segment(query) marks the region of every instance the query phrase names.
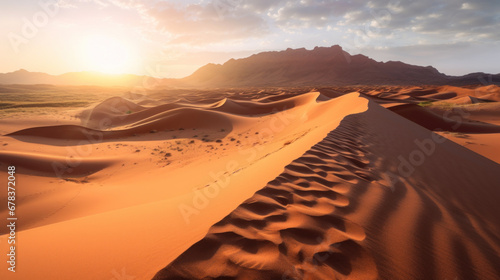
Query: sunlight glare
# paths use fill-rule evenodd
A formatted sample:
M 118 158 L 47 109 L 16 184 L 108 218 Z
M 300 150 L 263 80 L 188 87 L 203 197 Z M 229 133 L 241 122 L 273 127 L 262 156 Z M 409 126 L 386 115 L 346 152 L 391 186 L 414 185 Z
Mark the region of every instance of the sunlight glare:
M 100 36 L 98 37 L 91 37 L 86 40 L 83 47 L 83 54 L 85 69 L 92 71 L 96 71 L 111 74 L 130 73 L 134 67 L 136 61 L 135 54 L 129 46 L 131 44 L 127 44 L 115 38 L 111 37 Z

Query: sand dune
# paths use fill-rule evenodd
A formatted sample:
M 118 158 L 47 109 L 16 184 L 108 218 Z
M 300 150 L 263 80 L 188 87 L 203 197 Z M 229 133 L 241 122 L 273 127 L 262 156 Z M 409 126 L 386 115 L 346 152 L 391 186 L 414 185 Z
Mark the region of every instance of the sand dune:
M 16 165 L 19 186 L 16 199 L 20 221 L 17 229 L 19 270 L 7 279 L 359 279 L 498 279 L 500 275 L 500 212 L 498 206 L 500 174 L 499 86 L 463 87 L 350 86 L 310 88 L 259 88 L 204 90 L 156 89 L 138 94 L 131 92 L 109 98 L 85 108 L 58 111 L 60 115 L 41 116 L 25 114 L 3 117 L 0 127 L 0 179 L 7 181 L 6 165 Z M 7 231 L 6 227 L 0 231 L 0 246 L 5 249 Z M 0 204 L 7 201 L 5 194 L 0 194 Z M 7 216 L 7 209 L 1 208 L 0 215 Z
M 500 274 L 499 267 L 500 240 L 495 234 L 499 229 L 500 212 L 491 210 L 497 208 L 495 200 L 500 193 L 498 187 L 500 166 L 489 161 L 449 141 L 441 139 L 435 142 L 432 133 L 383 109 L 371 102 L 367 111 L 347 118 L 322 141 L 286 167 L 284 172 L 210 229 L 207 235 L 157 274 L 154 279 L 286 279 L 448 279 L 467 276 L 466 279 L 493 279 Z M 422 162 L 408 170 L 409 174 L 398 173 L 398 156 L 410 156 L 419 149 L 412 140 L 419 140 L 433 150 L 428 156 L 423 154 Z M 398 174 L 391 178 L 388 174 Z
M 276 101 L 272 101 L 267 103 L 258 103 L 250 101 L 243 101 L 231 100 L 227 99 L 217 107 L 213 108 L 213 110 L 229 113 L 235 114 L 248 115 L 256 115 L 269 114 L 278 112 L 278 108 L 282 108 L 279 110 L 283 110 L 295 107 L 305 105 L 314 101 L 320 96 L 315 92 L 308 93 L 298 96 L 282 98 Z
M 29 174 L 48 176 L 53 177 L 54 175 L 54 171 L 59 168 L 66 169 L 71 169 L 71 172 L 64 172 L 73 177 L 84 177 L 92 174 L 112 165 L 116 161 L 108 158 L 96 159 L 98 158 L 90 159 L 85 158 L 73 159 L 79 162 L 78 166 L 74 167 L 68 165 L 65 157 L 42 154 L 28 153 L 18 153 L 0 151 L 0 162 L 5 165 L 14 165 L 20 168 L 24 171 L 29 170 Z
M 458 115 L 448 114 L 450 117 L 443 116 L 436 114 L 431 111 L 417 105 L 409 104 L 399 105 L 391 107 L 390 110 L 430 130 L 441 130 L 457 132 L 472 133 L 496 133 L 500 132 L 500 126 L 487 123 L 471 122 L 463 116 Z
M 19 165 L 20 174 L 31 187 L 19 192 L 20 208 L 26 223 L 20 225 L 18 234 L 24 245 L 18 250 L 29 270 L 21 270 L 16 275 L 17 279 L 40 277 L 55 279 L 72 277 L 76 273 L 92 279 L 107 279 L 112 277 L 111 272 L 125 266 L 130 273 L 142 279 L 149 279 L 164 266 L 164 252 L 168 251 L 172 259 L 201 237 L 204 231 L 281 172 L 282 167 L 302 154 L 335 127 L 345 115 L 362 111 L 366 105 L 366 100 L 359 99 L 356 93 L 333 100 L 317 102 L 318 91 L 297 97 L 285 96 L 274 101 L 260 104 L 248 102 L 219 102 L 220 107 L 210 105 L 176 108 L 159 113 L 153 110 L 141 120 L 109 130 L 96 130 L 74 125 L 29 128 L 12 133 L 2 138 L 11 150 L 24 150 L 29 161 L 35 159 L 36 151 L 42 149 L 47 154 L 59 154 L 66 162 L 74 155 L 85 159 L 90 163 L 98 159 L 119 160 L 87 177 L 58 177 L 56 173 L 46 179 Z M 188 224 L 179 210 L 180 205 L 192 205 L 199 191 L 224 179 L 213 178 L 211 174 L 226 170 L 230 162 L 236 163 L 236 170 L 222 173 L 230 179 L 229 185 L 205 208 L 190 216 Z M 134 242 L 125 250 L 123 243 L 135 239 L 145 229 L 135 227 L 141 217 L 148 217 L 146 233 L 154 233 L 142 241 Z M 223 104 L 237 104 L 251 108 L 240 115 L 226 113 Z M 107 247 L 102 258 L 92 258 L 92 252 L 99 250 Z M 51 256 L 40 257 L 50 244 L 54 244 Z M 74 262 L 70 256 L 77 252 L 83 262 Z M 103 137 L 90 139 L 86 136 L 96 131 Z M 60 269 L 53 269 L 52 263 L 61 263 Z M 84 168 L 85 163 L 75 163 L 75 168 Z M 324 111 L 337 111 L 335 115 L 325 115 Z M 165 232 L 169 232 L 169 241 L 165 240 Z M 88 266 L 95 267 L 90 273 Z M 152 260 L 151 254 L 159 256 Z M 11 162 L 0 162 L 2 166 Z M 45 191 L 36 188 L 41 185 Z M 142 133 L 135 136 L 130 133 Z M 83 154 L 78 149 L 86 150 Z M 123 110 L 115 115 L 123 114 Z
M 299 96 L 286 98 L 268 103 L 258 103 L 250 101 L 238 101 L 226 99 L 206 108 L 200 108 L 174 103 L 157 106 L 150 108 L 145 108 L 122 98 L 111 98 L 96 106 L 90 113 L 85 122 L 90 127 L 95 127 L 97 123 L 102 128 L 118 127 L 123 129 L 107 130 L 97 130 L 84 127 L 71 125 L 31 128 L 9 133 L 8 136 L 17 137 L 21 140 L 30 141 L 35 137 L 47 138 L 63 140 L 83 140 L 92 139 L 96 141 L 108 140 L 136 136 L 140 134 L 155 133 L 160 130 L 197 129 L 222 129 L 226 131 L 231 131 L 234 124 L 247 121 L 242 116 L 252 116 L 270 114 L 314 102 L 318 97 L 318 93 L 310 93 Z M 137 113 L 129 114 L 125 113 L 131 109 L 137 110 Z M 115 109 L 111 104 L 115 104 L 120 110 Z
M 414 87 L 397 87 L 382 89 L 382 88 L 366 92 L 367 95 L 374 98 L 378 98 L 380 103 L 390 101 L 415 104 L 425 101 L 440 101 L 441 104 L 471 104 L 487 102 L 494 102 L 499 101 L 499 92 L 500 87 L 493 85 L 488 86 L 463 88 L 465 87 L 446 86 L 436 87 L 432 86 Z
M 429 100 L 443 100 L 453 98 L 459 95 L 455 92 L 449 91 L 451 92 L 439 92 L 422 96 L 420 97 L 422 97 Z

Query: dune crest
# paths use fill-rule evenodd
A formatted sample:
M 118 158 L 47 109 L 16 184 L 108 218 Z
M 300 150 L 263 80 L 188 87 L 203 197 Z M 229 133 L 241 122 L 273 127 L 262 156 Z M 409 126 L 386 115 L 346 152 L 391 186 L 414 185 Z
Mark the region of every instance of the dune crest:
M 497 265 L 500 260 L 500 240 L 494 236 L 499 229 L 500 212 L 490 210 L 496 207 L 496 199 L 500 194 L 500 166 L 450 141 L 440 138 L 429 131 L 371 102 L 366 112 L 346 117 L 339 126 L 322 141 L 286 167 L 284 172 L 219 222 L 212 226 L 205 237 L 156 274 L 155 279 L 424 279 L 450 279 L 465 275 L 467 279 L 493 279 L 500 271 Z M 417 150 L 422 157 L 415 165 L 412 156 Z M 466 168 L 461 166 L 465 158 L 469 164 Z
M 3 115 L 0 129 L 0 180 L 8 180 L 7 166 L 15 164 L 19 187 L 16 200 L 21 221 L 16 230 L 22 243 L 17 252 L 22 258 L 22 267 L 11 279 L 110 279 L 129 276 L 135 279 L 453 279 L 497 279 L 500 275 L 500 232 L 498 204 L 500 173 L 500 118 L 497 86 L 438 87 L 434 86 L 366 86 L 326 87 L 319 85 L 315 88 L 241 88 L 195 90 L 162 88 L 116 96 L 114 89 L 107 96 L 114 96 L 97 103 L 94 95 L 77 108 L 61 108 L 45 117 L 47 103 L 28 103 L 36 110 L 27 112 L 22 106 L 18 115 Z M 0 244 L 7 244 L 7 227 L 0 231 Z M 0 214 L 7 217 L 8 211 L 3 207 Z M 0 201 L 8 201 L 5 192 Z
M 27 161 L 34 162 L 37 156 L 44 160 L 64 160 L 83 172 L 73 174 L 65 173 L 61 176 L 33 166 L 19 165 L 19 173 L 28 185 L 18 197 L 25 221 L 17 231 L 24 245 L 18 250 L 29 270 L 23 270 L 15 275 L 19 279 L 38 277 L 55 278 L 67 278 L 78 273 L 93 279 L 102 279 L 117 267 L 126 266 L 129 273 L 141 279 L 149 279 L 164 266 L 164 252 L 169 252 L 168 258 L 172 260 L 202 236 L 208 228 L 280 173 L 284 166 L 301 155 L 339 124 L 345 116 L 365 111 L 368 101 L 354 92 L 335 99 L 322 99 L 319 92 L 304 92 L 289 94 L 279 89 L 272 97 L 261 102 L 250 100 L 270 96 L 268 92 L 254 91 L 249 96 L 233 94 L 230 99 L 219 98 L 219 102 L 207 102 L 207 96 L 200 96 L 203 102 L 187 105 L 180 103 L 158 103 L 131 113 L 125 110 L 135 106 L 119 98 L 107 99 L 104 104 L 114 100 L 125 103 L 128 107 L 115 111 L 105 106 L 94 106 L 93 113 L 100 113 L 107 118 L 126 121 L 108 129 L 94 129 L 76 125 L 34 127 L 16 131 L 2 137 L 2 141 L 8 141 L 10 149 L 25 152 Z M 123 242 L 136 238 L 140 232 L 148 232 L 147 238 L 133 243 L 126 249 Z M 85 262 L 73 262 L 67 257 L 77 251 Z M 197 199 L 200 193 L 208 195 L 206 204 L 201 209 Z M 91 258 L 92 253 L 100 248 L 115 248 L 101 252 L 103 258 Z M 40 257 L 50 244 L 54 244 L 50 256 Z M 148 216 L 147 229 L 135 226 Z M 228 184 L 217 188 L 219 195 L 214 197 L 209 193 L 220 184 Z M 65 264 L 58 270 L 52 269 L 52 263 Z M 361 238 L 358 233 L 348 235 Z M 187 215 L 183 209 L 192 209 Z M 48 158 L 49 154 L 61 156 Z M 151 254 L 163 257 L 152 258 Z M 2 166 L 10 162 L 0 162 Z M 88 270 L 89 265 L 95 269 Z

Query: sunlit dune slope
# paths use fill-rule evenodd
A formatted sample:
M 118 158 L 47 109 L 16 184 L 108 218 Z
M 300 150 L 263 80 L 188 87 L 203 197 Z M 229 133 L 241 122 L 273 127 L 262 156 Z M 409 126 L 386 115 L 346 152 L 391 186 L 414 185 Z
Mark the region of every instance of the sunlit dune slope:
M 81 116 L 82 125 L 68 125 L 35 127 L 13 132 L 1 138 L 15 155 L 0 159 L 1 166 L 18 164 L 17 173 L 24 187 L 18 190 L 18 211 L 24 222 L 18 227 L 18 237 L 24 244 L 17 249 L 27 269 L 16 272 L 14 279 L 40 278 L 65 279 L 80 275 L 88 279 L 108 279 L 113 277 L 113 272 L 125 267 L 128 273 L 140 279 L 149 279 L 164 266 L 166 259 L 173 259 L 202 237 L 208 228 L 282 172 L 284 166 L 301 155 L 335 128 L 345 116 L 366 110 L 367 100 L 354 93 L 329 100 L 322 99 L 319 92 L 311 92 L 299 96 L 275 95 L 272 101 L 259 102 L 255 101 L 224 100 L 210 104 L 136 106 L 128 100 L 116 98 L 106 100 Z M 48 164 L 54 161 L 64 164 L 67 169 L 51 172 Z M 99 118 L 111 120 L 106 127 L 95 126 Z M 114 100 L 125 107 L 117 110 L 107 105 Z M 90 119 L 94 119 L 94 129 L 83 126 Z M 204 195 L 206 203 L 199 205 L 200 192 Z M 33 162 L 33 166 L 22 164 L 22 160 Z M 0 237 L 0 243 L 4 245 L 5 234 Z M 96 251 L 100 251 L 98 259 L 93 257 Z M 54 262 L 59 264 L 59 269 L 53 269 Z M 215 188 L 217 195 L 211 195 Z
M 499 277 L 500 241 L 498 236 L 500 213 L 496 199 L 500 194 L 500 166 L 393 113 L 370 101 L 368 111 L 346 117 L 336 129 L 302 156 L 286 166 L 284 171 L 223 219 L 211 227 L 207 235 L 157 274 L 154 279 L 390 279 L 495 279 Z
M 498 203 L 500 175 L 500 118 L 497 99 L 499 86 L 365 86 L 325 87 L 312 88 L 259 88 L 214 90 L 158 89 L 139 93 L 130 92 L 95 103 L 95 97 L 84 103 L 93 105 L 41 117 L 35 113 L 3 114 L 0 141 L 0 180 L 7 180 L 6 165 L 16 165 L 19 256 L 19 271 L 8 276 L 13 279 L 111 279 L 121 277 L 140 279 L 377 279 L 495 279 L 499 277 L 500 236 Z M 0 231 L 0 246 L 6 250 L 7 227 Z M 6 193 L 0 195 L 0 203 L 7 203 Z M 7 209 L 0 209 L 1 216 L 7 216 Z M 0 271 L 1 280 L 7 271 Z

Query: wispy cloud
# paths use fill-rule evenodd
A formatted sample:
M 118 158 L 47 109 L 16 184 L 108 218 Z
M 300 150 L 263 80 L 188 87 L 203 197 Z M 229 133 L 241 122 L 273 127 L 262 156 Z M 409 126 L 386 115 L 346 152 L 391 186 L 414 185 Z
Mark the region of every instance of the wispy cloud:
M 113 6 L 125 10 L 138 12 L 145 24 L 154 25 L 156 32 L 170 33 L 171 43 L 180 43 L 197 45 L 202 44 L 264 37 L 272 32 L 289 31 L 299 32 L 309 28 L 332 31 L 332 26 L 347 26 L 347 29 L 335 29 L 336 32 L 344 32 L 365 26 L 385 29 L 384 34 L 403 32 L 409 37 L 418 37 L 424 39 L 435 34 L 446 40 L 452 39 L 456 42 L 472 40 L 500 40 L 500 1 L 490 0 L 467 1 L 447 0 L 440 1 L 426 0 L 419 1 L 403 0 L 373 0 L 369 1 L 353 0 L 278 0 L 274 1 L 258 0 L 167 1 L 151 0 L 79 0 L 80 4 L 91 2 L 103 7 Z M 224 15 L 220 13 L 221 5 L 224 10 Z

